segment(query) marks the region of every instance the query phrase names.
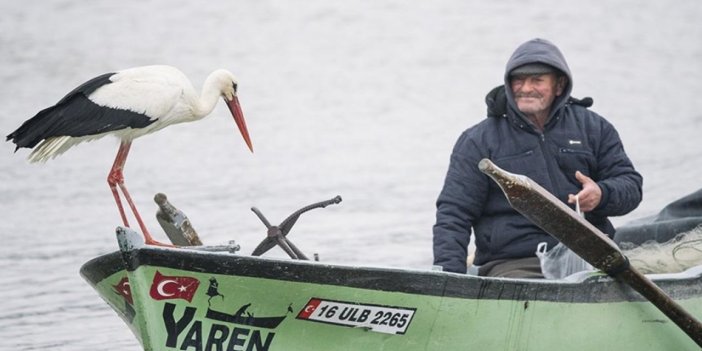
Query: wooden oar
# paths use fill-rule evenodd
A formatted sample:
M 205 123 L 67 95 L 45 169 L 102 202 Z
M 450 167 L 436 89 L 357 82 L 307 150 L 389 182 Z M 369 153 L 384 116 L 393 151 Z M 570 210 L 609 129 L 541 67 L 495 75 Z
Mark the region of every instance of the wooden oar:
M 556 238 L 586 261 L 611 276 L 629 285 L 652 303 L 675 323 L 692 339 L 702 347 L 702 324 L 673 300 L 660 288 L 633 267 L 612 240 L 539 185 L 527 177 L 506 172 L 487 159 L 482 159 L 479 164 L 480 170 L 496 181 L 506 196 L 512 207 L 548 233 Z

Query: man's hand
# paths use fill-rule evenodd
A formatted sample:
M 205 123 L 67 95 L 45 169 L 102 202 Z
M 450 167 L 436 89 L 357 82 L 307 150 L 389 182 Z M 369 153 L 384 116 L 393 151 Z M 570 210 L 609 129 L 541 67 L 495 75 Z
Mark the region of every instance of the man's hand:
M 581 191 L 577 194 L 569 194 L 568 204 L 576 204 L 576 195 L 579 202 L 580 208 L 582 212 L 587 212 L 591 211 L 598 206 L 601 200 L 602 192 L 599 186 L 590 178 L 586 176 L 579 171 L 576 171 L 575 177 L 583 186 Z

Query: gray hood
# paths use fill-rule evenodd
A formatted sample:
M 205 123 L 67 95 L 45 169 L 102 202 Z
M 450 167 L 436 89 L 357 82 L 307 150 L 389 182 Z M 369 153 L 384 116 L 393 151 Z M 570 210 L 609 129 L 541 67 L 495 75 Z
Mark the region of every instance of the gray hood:
M 510 87 L 509 73 L 516 68 L 523 65 L 531 63 L 542 63 L 547 64 L 556 68 L 563 72 L 568 78 L 568 82 L 561 96 L 557 97 L 551 110 L 551 116 L 563 106 L 567 101 L 572 90 L 573 82 L 570 70 L 563 55 L 557 47 L 549 41 L 544 39 L 537 38 L 527 41 L 518 47 L 507 62 L 504 79 L 505 83 L 505 87 Z M 509 106 L 515 111 L 519 111 L 516 105 L 511 89 L 507 88 L 505 92 Z

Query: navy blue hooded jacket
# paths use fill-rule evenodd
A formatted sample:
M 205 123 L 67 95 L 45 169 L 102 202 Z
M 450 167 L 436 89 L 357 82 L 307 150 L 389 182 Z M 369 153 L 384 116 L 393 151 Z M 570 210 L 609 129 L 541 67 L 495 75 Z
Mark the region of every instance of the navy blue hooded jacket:
M 617 131 L 607 120 L 586 108 L 593 102 L 571 98 L 573 80 L 565 59 L 557 47 L 544 39 L 534 39 L 521 45 L 507 62 L 504 80 L 506 87 L 510 87 L 509 74 L 513 69 L 528 63 L 544 63 L 555 67 L 568 77 L 568 83 L 562 94 L 554 100 L 549 118 L 542 133 L 530 123 L 525 115 L 518 110 L 511 89 L 498 86 L 487 96 L 488 118 L 463 132 L 454 147 L 444 185 L 437 201 L 436 223 L 433 228 L 434 264 L 442 266 L 445 271 L 465 273 L 468 244 L 472 228 L 475 237 L 476 253 L 474 264 L 481 265 L 493 260 L 534 256 L 538 242 L 548 242 L 550 247 L 557 245 L 557 240 L 543 231 L 511 207 L 498 186 L 478 169 L 480 159 L 487 158 L 508 172 L 526 175 L 567 204 L 568 194 L 577 194 L 583 187 L 574 174 L 579 171 L 594 180 L 602 190 L 601 202 L 594 210 L 586 214 L 586 219 L 606 234 L 612 236 L 615 230 L 607 217 L 627 214 L 637 207 L 642 197 L 642 177 L 635 169 L 625 152 Z

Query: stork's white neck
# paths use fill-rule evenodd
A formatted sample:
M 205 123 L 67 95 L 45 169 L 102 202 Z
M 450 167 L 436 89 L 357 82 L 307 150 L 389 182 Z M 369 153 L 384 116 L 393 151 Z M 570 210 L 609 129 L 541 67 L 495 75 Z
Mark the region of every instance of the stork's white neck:
M 211 113 L 216 105 L 219 98 L 223 96 L 225 90 L 231 81 L 227 75 L 227 73 L 220 70 L 218 70 L 211 73 L 204 82 L 199 100 L 194 105 L 193 113 L 196 119 L 200 119 Z

